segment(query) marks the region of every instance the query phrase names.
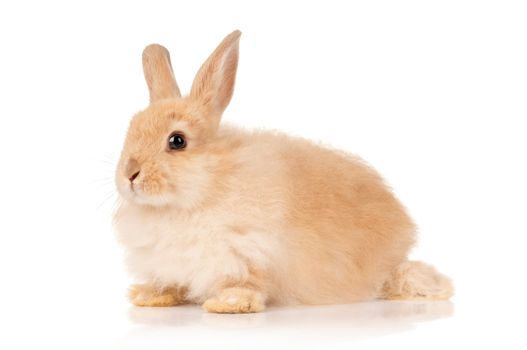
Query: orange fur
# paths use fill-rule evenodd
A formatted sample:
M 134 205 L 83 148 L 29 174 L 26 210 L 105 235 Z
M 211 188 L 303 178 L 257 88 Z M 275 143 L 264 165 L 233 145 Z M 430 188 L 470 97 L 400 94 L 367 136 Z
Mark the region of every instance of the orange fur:
M 453 294 L 453 285 L 449 278 L 441 274 L 433 267 L 422 262 L 414 261 L 407 261 L 397 266 L 392 272 L 390 278 L 385 282 L 382 292 L 382 297 L 386 299 L 397 300 L 442 300 L 449 299 Z
M 265 302 L 261 293 L 252 289 L 242 288 L 226 288 L 217 296 L 209 299 L 203 304 L 203 308 L 208 312 L 221 313 L 250 313 L 263 311 L 265 308 Z
M 407 262 L 407 255 L 415 240 L 415 226 L 403 207 L 377 173 L 360 158 L 301 139 L 274 132 L 257 131 L 249 132 L 219 124 L 221 116 L 232 96 L 237 63 L 240 32 L 236 31 L 225 38 L 199 70 L 189 95 L 182 97 L 174 79 L 167 50 L 158 45 L 148 46 L 142 56 L 152 104 L 135 116 L 131 123 L 116 174 L 117 187 L 124 201 L 114 217 L 119 239 L 127 249 L 129 270 L 145 283 L 140 292 L 132 291 L 130 300 L 137 305 L 174 305 L 183 301 L 181 295 L 174 296 L 170 288 L 185 289 L 184 302 L 203 303 L 205 310 L 213 312 L 255 312 L 263 310 L 266 304 L 322 304 L 345 303 L 376 298 L 445 298 L 451 295 L 451 285 L 445 277 L 423 264 Z M 167 150 L 167 139 L 174 130 L 186 136 L 187 148 L 179 151 Z M 128 178 L 138 172 L 132 184 Z
M 132 285 L 129 290 L 128 296 L 130 300 L 134 305 L 139 306 L 161 307 L 174 306 L 184 303 L 185 297 L 185 290 L 180 288 L 170 287 L 159 287 L 152 285 Z

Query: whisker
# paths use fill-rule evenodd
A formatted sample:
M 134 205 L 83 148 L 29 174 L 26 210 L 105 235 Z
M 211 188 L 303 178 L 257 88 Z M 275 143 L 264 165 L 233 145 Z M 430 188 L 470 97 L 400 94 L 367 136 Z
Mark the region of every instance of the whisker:
M 94 179 L 89 182 L 90 184 L 103 183 L 111 183 L 115 180 L 114 179 L 113 177 L 106 177 L 102 178 Z
M 96 207 L 96 211 L 97 210 L 101 209 L 104 205 L 108 203 L 108 201 L 112 199 L 112 197 L 117 196 L 117 193 L 114 191 L 110 191 L 108 192 L 107 192 L 101 203 Z
M 101 190 L 106 192 L 105 193 L 111 192 L 115 192 L 117 190 L 113 181 L 109 181 L 107 182 L 93 182 L 89 183 L 89 187 L 94 191 L 100 192 Z

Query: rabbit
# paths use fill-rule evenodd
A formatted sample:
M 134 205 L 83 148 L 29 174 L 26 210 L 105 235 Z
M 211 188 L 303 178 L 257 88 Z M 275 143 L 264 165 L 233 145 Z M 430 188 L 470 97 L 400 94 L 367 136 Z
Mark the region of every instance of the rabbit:
M 185 304 L 200 304 L 209 313 L 248 313 L 264 311 L 267 306 L 342 304 L 377 299 L 448 299 L 454 291 L 450 279 L 425 263 L 407 260 L 408 254 L 416 239 L 416 227 L 404 208 L 377 172 L 359 157 L 323 146 L 304 139 L 268 131 L 249 131 L 219 123 L 233 94 L 239 54 L 240 31 L 234 31 L 225 38 L 200 68 L 187 96 L 182 95 L 175 81 L 168 50 L 157 44 L 146 46 L 142 57 L 145 78 L 149 89 L 150 105 L 132 118 L 116 171 L 116 185 L 121 202 L 114 214 L 114 225 L 118 241 L 125 247 L 127 267 L 138 283 L 129 288 L 129 299 L 136 306 L 173 306 Z

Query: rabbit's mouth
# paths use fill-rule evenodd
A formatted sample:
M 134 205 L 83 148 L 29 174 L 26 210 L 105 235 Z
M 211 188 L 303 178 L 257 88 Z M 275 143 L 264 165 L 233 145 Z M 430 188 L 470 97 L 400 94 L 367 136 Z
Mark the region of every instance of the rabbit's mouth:
M 183 209 L 189 209 L 199 207 L 210 196 L 211 180 L 211 176 L 207 171 L 203 171 L 201 167 L 196 167 L 190 176 L 177 176 L 169 172 L 163 172 L 162 169 L 148 169 L 143 168 L 139 174 L 132 176 L 123 172 L 117 178 L 117 183 L 118 191 L 123 199 L 133 204 L 160 207 L 168 206 Z
M 122 197 L 127 201 L 135 204 L 159 207 L 168 205 L 172 202 L 170 196 L 165 195 L 161 194 L 150 194 L 144 193 L 140 186 L 134 185 L 130 186 L 129 190 L 124 193 L 125 194 L 121 193 Z
M 170 203 L 169 196 L 163 194 L 161 186 L 147 182 L 142 179 L 138 179 L 137 181 L 129 181 L 128 179 L 124 179 L 118 182 L 117 187 L 119 193 L 123 199 L 131 203 L 143 205 L 158 206 L 165 206 Z

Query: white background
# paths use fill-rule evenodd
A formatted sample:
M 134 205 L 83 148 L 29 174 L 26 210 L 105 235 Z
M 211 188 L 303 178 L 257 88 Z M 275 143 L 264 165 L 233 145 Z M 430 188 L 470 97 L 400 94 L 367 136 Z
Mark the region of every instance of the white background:
M 526 164 L 527 70 L 527 11 L 523 1 L 303 1 L 299 2 L 197 1 L 156 2 L 1 2 L 0 7 L 0 256 L 1 348 L 133 349 L 204 348 L 398 348 L 414 349 L 493 345 L 502 348 L 525 348 L 526 300 L 527 168 Z M 450 303 L 367 303 L 343 306 L 276 309 L 257 315 L 209 315 L 196 306 L 164 309 L 139 309 L 129 306 L 124 296 L 129 282 L 111 226 L 111 213 L 116 197 L 111 178 L 130 117 L 147 105 L 148 98 L 141 67 L 142 47 L 156 41 L 170 48 L 177 81 L 186 92 L 198 67 L 224 36 L 236 28 L 243 31 L 236 93 L 223 119 L 246 126 L 280 129 L 357 153 L 374 165 L 388 180 L 420 226 L 420 240 L 411 257 L 432 263 L 455 280 L 457 293 Z

